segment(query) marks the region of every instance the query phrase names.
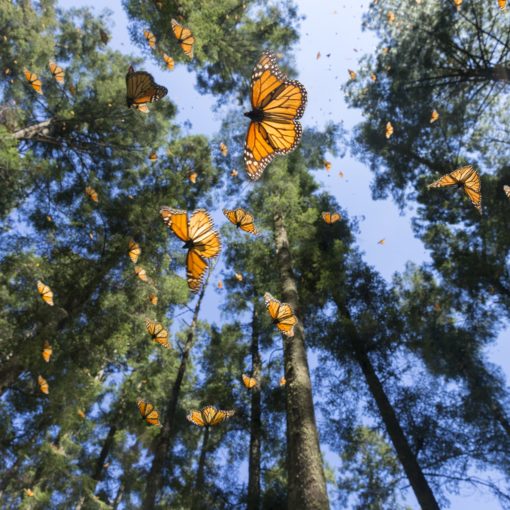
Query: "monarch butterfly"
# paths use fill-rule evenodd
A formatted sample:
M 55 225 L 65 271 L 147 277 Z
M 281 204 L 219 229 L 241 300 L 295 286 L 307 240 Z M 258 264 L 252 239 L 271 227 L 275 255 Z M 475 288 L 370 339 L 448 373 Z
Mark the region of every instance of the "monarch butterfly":
M 498 5 L 501 10 L 505 10 L 507 2 L 507 0 L 498 0 Z
M 63 84 L 64 82 L 64 76 L 65 74 L 63 69 L 55 63 L 53 62 L 49 62 L 49 68 L 51 73 L 55 79 L 58 83 Z
M 41 297 L 44 302 L 51 306 L 54 306 L 53 297 L 53 293 L 50 288 L 50 287 L 46 285 L 43 282 L 39 281 L 37 283 L 37 289 Z
M 27 69 L 25 67 L 24 72 L 25 78 L 36 92 L 42 95 L 43 94 L 42 87 L 42 83 L 41 81 L 36 74 L 31 72 Z
M 142 111 L 144 110 L 140 107 L 146 106 L 146 103 L 158 101 L 166 95 L 168 91 L 165 87 L 156 84 L 152 75 L 144 71 L 134 71 L 134 67 L 130 66 L 126 75 L 127 96 L 126 98 L 128 108 L 134 107 Z
M 394 130 L 392 125 L 391 122 L 387 122 L 385 130 L 385 135 L 388 140 L 393 134 Z
M 393 23 L 395 19 L 395 15 L 392 10 L 387 13 L 387 19 L 389 23 Z
M 219 148 L 221 153 L 225 158 L 228 154 L 228 148 L 223 142 L 221 144 L 220 142 Z
M 282 303 L 276 299 L 269 293 L 265 292 L 264 297 L 266 307 L 272 319 L 273 323 L 280 331 L 280 332 L 289 337 L 294 336 L 294 326 L 297 322 L 297 317 L 295 316 L 291 306 L 286 303 Z
M 377 243 L 377 244 L 384 245 L 385 241 L 385 238 L 380 239 Z
M 457 10 L 460 10 L 461 5 L 463 0 L 453 0 L 454 5 L 456 6 Z
M 96 190 L 90 186 L 88 186 L 85 188 L 85 192 L 86 194 L 93 202 L 98 203 L 99 201 L 98 194 Z
M 356 80 L 357 77 L 357 73 L 354 71 L 350 69 L 348 69 L 348 73 L 350 77 L 351 80 Z
M 189 179 L 193 184 L 196 183 L 197 178 L 198 174 L 195 172 L 191 172 L 189 175 Z
M 192 410 L 186 417 L 189 421 L 201 427 L 208 427 L 217 425 L 228 419 L 234 415 L 236 411 L 230 410 L 227 411 L 218 409 L 213 406 L 207 406 L 199 410 Z
M 160 209 L 160 214 L 164 222 L 178 238 L 185 242 L 183 247 L 188 250 L 186 259 L 187 277 L 188 286 L 192 292 L 198 292 L 201 286 L 204 275 L 208 267 L 208 263 L 206 259 L 214 258 L 218 255 L 221 249 L 221 245 L 219 235 L 217 231 L 213 229 L 214 225 L 211 216 L 203 209 L 195 210 L 189 218 L 187 211 L 173 209 L 165 206 Z
M 145 282 L 149 281 L 148 280 L 148 277 L 145 269 L 144 269 L 140 266 L 135 266 L 134 269 L 134 271 L 137 277 L 141 280 Z
M 141 253 L 141 250 L 140 245 L 133 240 L 129 240 L 129 248 L 128 255 L 131 261 L 135 264 L 136 264 Z
M 478 174 L 471 165 L 466 165 L 450 173 L 443 176 L 427 186 L 428 188 L 435 187 L 443 187 L 456 185 L 463 188 L 464 191 L 480 214 L 482 213 L 481 203 L 482 199 L 481 194 L 481 182 Z
M 237 177 L 238 175 L 238 171 L 235 169 L 233 169 L 230 174 L 233 177 Z
M 433 123 L 437 121 L 439 118 L 439 113 L 434 109 L 431 114 L 431 119 L 430 117 L 429 123 Z
M 243 114 L 251 120 L 247 133 L 244 151 L 244 159 L 249 179 L 256 180 L 260 178 L 264 170 L 274 157 L 292 152 L 300 142 L 302 131 L 300 123 L 296 119 L 302 118 L 307 100 L 307 91 L 300 82 L 288 79 L 280 70 L 272 53 L 264 52 L 253 70 L 251 81 L 251 102 L 252 110 Z
M 69 91 L 71 94 L 71 95 L 75 96 L 76 94 L 76 88 L 71 82 L 69 85 Z
M 370 76 L 370 77 L 372 81 L 372 82 L 376 82 L 377 80 L 377 76 L 376 74 L 372 72 Z
M 29 488 L 24 488 L 24 490 L 25 494 L 29 497 L 33 497 L 34 496 L 34 492 Z
M 49 386 L 46 380 L 40 375 L 38 377 L 38 383 L 40 391 L 45 394 L 49 394 Z
M 166 63 L 167 69 L 172 70 L 173 70 L 175 65 L 174 60 L 174 59 L 169 56 L 165 53 L 163 53 L 162 56 L 165 63 Z
M 172 19 L 171 24 L 172 30 L 179 44 L 186 55 L 191 59 L 193 58 L 193 47 L 195 39 L 190 29 L 186 28 L 180 24 L 174 19 Z
M 78 408 L 77 411 L 78 416 L 80 416 L 80 418 L 85 419 L 86 417 L 85 413 L 82 409 Z
M 41 354 L 43 359 L 47 364 L 50 360 L 52 355 L 52 348 L 48 341 L 46 340 L 45 339 L 43 346 L 43 347 Z
M 242 379 L 243 383 L 247 389 L 251 389 L 256 386 L 257 382 L 257 381 L 255 378 L 247 376 L 246 374 L 242 374 Z
M 220 279 L 217 284 L 218 289 L 222 290 L 223 288 L 223 283 Z
M 147 331 L 151 336 L 154 341 L 160 344 L 164 347 L 168 349 L 171 347 L 168 341 L 168 332 L 159 322 L 155 322 L 148 319 L 145 322 Z
M 146 423 L 150 425 L 161 426 L 159 419 L 159 412 L 155 409 L 154 405 L 141 399 L 137 399 L 137 405 L 140 413 L 143 419 L 145 419 Z
M 281 386 L 285 386 L 286 384 L 286 380 L 285 376 L 283 376 L 280 378 L 279 385 Z
M 149 296 L 149 300 L 152 305 L 157 305 L 158 303 L 158 296 L 155 294 L 150 294 Z
M 328 212 L 322 212 L 321 215 L 324 222 L 328 224 L 332 224 L 340 220 L 341 220 L 341 216 L 339 213 L 335 212 L 334 213 Z
M 143 36 L 147 39 L 148 43 L 151 48 L 155 48 L 156 44 L 156 38 L 154 34 L 148 30 L 144 30 Z
M 330 162 L 326 160 L 324 162 L 325 169 L 329 172 L 330 171 L 332 166 L 331 162 Z
M 232 223 L 242 230 L 249 233 L 256 235 L 258 233 L 254 224 L 254 219 L 253 215 L 241 208 L 238 208 L 234 210 L 223 209 L 223 213 L 231 223 Z
M 238 273 L 235 273 L 235 278 L 240 282 L 244 281 L 243 280 L 243 278 L 242 274 Z
M 149 160 L 153 162 L 156 161 L 157 161 L 158 157 L 156 152 L 154 151 L 152 151 L 149 155 Z

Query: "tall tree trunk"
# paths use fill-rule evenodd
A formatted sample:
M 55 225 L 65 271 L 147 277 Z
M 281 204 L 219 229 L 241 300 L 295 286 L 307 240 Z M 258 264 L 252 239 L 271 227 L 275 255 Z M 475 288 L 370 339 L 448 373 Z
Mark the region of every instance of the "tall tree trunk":
M 123 497 L 125 489 L 124 483 L 121 481 L 114 500 L 112 506 L 113 510 L 116 510 L 120 503 Z
M 192 321 L 182 353 L 181 358 L 181 362 L 170 395 L 168 406 L 165 414 L 160 433 L 154 440 L 152 447 L 154 454 L 151 467 L 147 477 L 145 493 L 143 505 L 143 510 L 153 510 L 155 506 L 157 494 L 163 485 L 165 462 L 168 456 L 171 446 L 171 442 L 174 426 L 175 415 L 190 352 L 195 339 L 196 326 L 201 305 L 206 288 L 209 280 L 209 275 L 202 288 L 194 310 Z
M 0 366 L 0 395 L 16 381 L 25 368 L 24 364 L 15 356 L 10 358 L 7 362 Z
M 198 466 L 196 482 L 192 496 L 191 510 L 206 510 L 204 505 L 204 501 L 202 496 L 204 488 L 205 472 L 205 465 L 207 449 L 209 437 L 209 427 L 205 427 L 204 433 L 200 456 Z
M 114 443 L 114 438 L 117 428 L 115 425 L 111 425 L 109 431 L 104 442 L 99 456 L 96 462 L 96 466 L 92 478 L 98 483 L 102 478 L 105 461 Z
M 259 510 L 260 506 L 260 478 L 261 468 L 260 464 L 261 456 L 261 404 L 260 377 L 262 365 L 259 349 L 259 317 L 257 311 L 257 305 L 254 304 L 252 323 L 251 356 L 252 358 L 252 376 L 257 380 L 257 384 L 251 391 L 251 416 L 249 456 L 249 470 L 247 510 Z
M 346 323 L 351 344 L 355 358 L 363 373 L 370 391 L 375 401 L 395 450 L 421 508 L 425 510 L 439 510 L 439 506 L 431 489 L 423 473 L 416 457 L 401 427 L 394 409 L 391 404 L 369 358 L 362 341 L 352 320 L 346 305 L 337 301 L 337 307 Z
M 329 504 L 314 412 L 311 382 L 305 346 L 305 334 L 300 320 L 294 329 L 293 338 L 283 337 L 286 387 L 288 488 L 288 510 L 323 510 L 329 508 Z M 274 218 L 274 226 L 277 261 L 279 268 L 283 300 L 291 305 L 299 319 L 300 311 L 296 279 L 293 273 L 287 233 L 283 217 L 277 213 Z

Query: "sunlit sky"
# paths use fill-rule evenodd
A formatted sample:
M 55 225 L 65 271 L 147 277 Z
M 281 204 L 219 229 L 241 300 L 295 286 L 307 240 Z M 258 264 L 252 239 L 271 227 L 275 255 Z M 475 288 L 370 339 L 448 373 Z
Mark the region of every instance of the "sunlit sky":
M 296 48 L 296 63 L 300 80 L 308 90 L 308 106 L 302 120 L 303 125 L 321 128 L 329 121 L 343 122 L 348 132 L 361 120 L 360 112 L 346 108 L 341 87 L 348 79 L 347 68 L 356 69 L 360 56 L 373 51 L 377 42 L 372 34 L 361 30 L 361 18 L 367 7 L 367 2 L 320 0 L 294 0 L 305 19 L 301 21 L 301 39 Z M 402 216 L 391 200 L 373 201 L 369 187 L 371 180 L 370 170 L 348 154 L 342 159 L 328 158 L 332 163 L 331 171 L 322 170 L 315 174 L 325 189 L 334 196 L 351 217 L 357 217 L 360 223 L 360 233 L 357 238 L 358 245 L 365 252 L 365 260 L 376 268 L 389 281 L 395 271 L 404 271 L 406 262 L 411 261 L 418 264 L 429 259 L 420 240 L 415 239 L 410 226 L 412 210 Z M 213 112 L 214 98 L 200 95 L 192 88 L 194 77 L 181 65 L 171 72 L 163 71 L 146 58 L 144 69 L 152 73 L 158 83 L 167 87 L 170 99 L 178 105 L 177 122 L 190 121 L 191 127 L 187 131 L 199 134 L 214 135 L 220 128 L 221 119 L 218 113 Z M 105 9 L 113 10 L 110 46 L 124 53 L 142 57 L 147 55 L 129 41 L 127 29 L 128 21 L 119 0 L 60 0 L 61 7 L 92 6 L 97 15 Z M 496 510 L 501 508 L 496 500 L 473 490 L 450 498 L 452 510 Z M 501 366 L 507 376 L 510 372 L 510 335 L 506 331 L 488 353 L 489 358 Z M 214 303 L 218 298 L 216 293 L 209 290 L 206 301 L 208 318 L 220 317 Z M 413 509 L 419 508 L 410 492 L 406 503 Z M 386 239 L 384 245 L 376 243 L 382 238 Z M 318 51 L 322 56 L 317 59 Z

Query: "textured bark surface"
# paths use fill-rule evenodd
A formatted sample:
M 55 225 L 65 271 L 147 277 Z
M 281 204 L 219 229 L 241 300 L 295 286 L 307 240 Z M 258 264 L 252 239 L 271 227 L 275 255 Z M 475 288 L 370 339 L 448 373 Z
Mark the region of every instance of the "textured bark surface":
M 143 510 L 151 510 L 155 508 L 157 494 L 163 485 L 165 464 L 167 460 L 170 451 L 176 410 L 185 373 L 190 352 L 195 339 L 196 326 L 201 305 L 208 281 L 203 286 L 193 313 L 193 318 L 181 356 L 181 362 L 170 395 L 168 406 L 163 421 L 160 433 L 155 439 L 152 446 L 152 450 L 154 455 L 150 470 L 147 477 L 145 494 L 143 505 Z
M 258 380 L 257 384 L 251 391 L 250 443 L 249 450 L 249 470 L 247 510 L 259 510 L 260 506 L 260 479 L 261 469 L 260 465 L 261 453 L 261 406 L 260 377 L 262 364 L 259 349 L 259 319 L 255 304 L 254 306 L 252 325 L 251 353 L 252 361 L 252 376 Z
M 206 456 L 208 444 L 209 436 L 209 427 L 205 427 L 204 433 L 200 456 L 198 466 L 196 481 L 193 493 L 192 498 L 191 510 L 206 510 L 203 505 L 203 500 L 202 493 L 204 489 L 205 469 Z
M 109 454 L 114 443 L 114 438 L 117 428 L 115 425 L 112 425 L 109 430 L 104 442 L 99 456 L 96 462 L 96 466 L 92 478 L 96 481 L 100 481 L 102 478 L 104 467 L 105 462 L 108 455 Z
M 287 435 L 288 490 L 288 510 L 323 510 L 329 508 L 329 504 L 314 411 L 310 376 L 306 353 L 304 329 L 300 321 L 295 328 L 295 335 L 290 338 L 284 337 L 284 355 L 286 387 Z M 299 299 L 295 277 L 293 273 L 287 233 L 283 218 L 277 214 L 274 219 L 276 251 L 282 290 L 282 300 L 291 304 L 299 320 Z
M 396 414 L 386 394 L 382 384 L 376 373 L 360 338 L 346 306 L 337 302 L 338 309 L 347 323 L 352 347 L 355 357 L 363 373 L 371 393 L 375 401 L 400 462 L 413 489 L 415 496 L 423 510 L 439 510 L 439 506 L 414 453 L 401 427 Z

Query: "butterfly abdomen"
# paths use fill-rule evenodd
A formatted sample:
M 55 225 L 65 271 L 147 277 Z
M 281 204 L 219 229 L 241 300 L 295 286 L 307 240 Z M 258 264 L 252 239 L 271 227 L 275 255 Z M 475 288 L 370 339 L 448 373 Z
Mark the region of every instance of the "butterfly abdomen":
M 249 118 L 254 122 L 262 122 L 264 119 L 264 111 L 261 109 L 257 108 L 249 112 L 245 112 L 244 115 Z

